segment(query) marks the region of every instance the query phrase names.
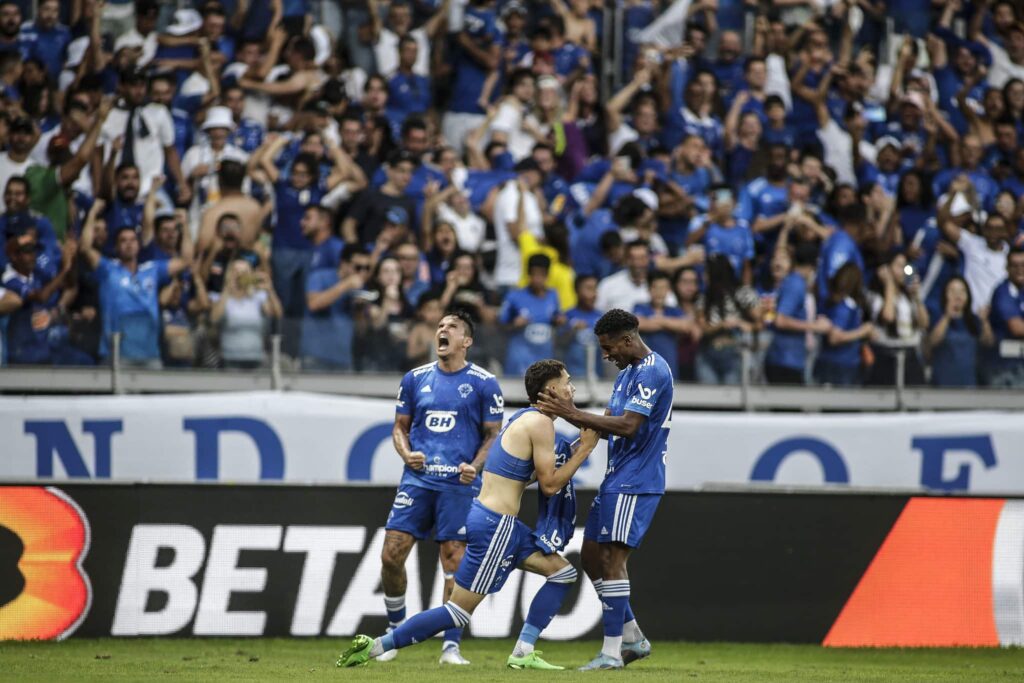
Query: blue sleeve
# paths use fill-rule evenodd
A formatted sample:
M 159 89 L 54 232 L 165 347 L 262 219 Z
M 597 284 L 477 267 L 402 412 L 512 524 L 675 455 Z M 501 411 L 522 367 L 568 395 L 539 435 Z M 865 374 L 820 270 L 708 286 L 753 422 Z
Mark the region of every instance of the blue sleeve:
M 491 377 L 483 381 L 483 395 L 481 401 L 481 422 L 497 422 L 500 424 L 504 418 L 504 401 L 500 386 L 495 377 Z
M 737 210 L 737 215 L 747 222 L 752 222 L 754 218 L 753 213 L 753 204 L 749 190 L 749 186 L 745 186 L 740 193 Z
M 2 283 L 3 288 L 13 292 L 23 299 L 25 298 L 28 292 L 28 288 L 25 282 L 23 282 L 20 278 L 12 277 Z
M 169 272 L 169 267 L 170 261 L 167 259 L 160 259 L 153 261 L 156 272 L 156 277 L 158 282 L 161 286 L 167 283 L 171 278 Z
M 845 331 L 849 331 L 855 329 L 858 324 L 858 312 L 856 308 L 852 308 L 844 304 L 840 304 L 833 309 L 831 318 L 834 325 Z
M 331 272 L 330 269 L 323 268 L 315 270 L 308 275 L 306 282 L 306 293 L 322 292 L 329 287 L 328 276 Z
M 514 296 L 515 292 L 509 292 L 503 301 L 501 310 L 499 314 L 499 321 L 504 324 L 510 324 L 515 319 L 517 307 L 514 302 Z
M 627 396 L 624 410 L 641 414 L 649 418 L 659 400 L 671 400 L 671 378 L 669 374 L 659 369 L 657 365 L 652 365 L 641 368 L 630 392 Z
M 1001 286 L 997 289 L 992 301 L 992 309 L 998 313 L 1000 318 L 1007 322 L 1012 319 L 1022 317 L 1018 303 L 1014 297 L 1010 296 L 1006 288 Z
M 405 374 L 401 382 L 396 404 L 396 415 L 411 415 L 415 407 L 414 374 L 410 371 Z
M 753 260 L 755 257 L 755 250 L 753 233 L 749 225 L 744 225 L 743 227 L 744 233 L 744 243 L 743 256 L 744 260 Z
M 806 291 L 806 287 L 801 278 L 788 277 L 782 284 L 777 303 L 777 309 L 778 313 L 795 318 L 800 308 L 803 304 Z
M 672 111 L 678 112 L 684 106 L 683 95 L 688 78 L 689 69 L 688 65 L 678 60 L 672 62 L 669 89 L 671 100 Z

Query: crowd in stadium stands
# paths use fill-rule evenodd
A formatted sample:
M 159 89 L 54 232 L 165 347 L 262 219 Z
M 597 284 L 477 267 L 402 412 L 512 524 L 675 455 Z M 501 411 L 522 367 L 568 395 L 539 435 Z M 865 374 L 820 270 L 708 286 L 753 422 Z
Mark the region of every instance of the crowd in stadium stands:
M 291 367 L 324 371 L 399 371 L 431 361 L 435 326 L 446 309 L 462 306 L 479 324 L 471 359 L 506 375 L 517 375 L 539 358 L 561 356 L 575 375 L 602 366 L 590 328 L 603 311 L 617 307 L 636 312 L 646 342 L 668 360 L 677 380 L 738 384 L 744 369 L 772 384 L 892 385 L 901 366 L 907 384 L 1024 386 L 1024 9 L 1018 0 L 621 0 L 618 22 L 601 0 L 79 0 L 0 0 L 0 270 L 0 325 L 5 365 L 109 364 L 117 339 L 121 364 L 145 367 L 265 367 L 273 331 Z

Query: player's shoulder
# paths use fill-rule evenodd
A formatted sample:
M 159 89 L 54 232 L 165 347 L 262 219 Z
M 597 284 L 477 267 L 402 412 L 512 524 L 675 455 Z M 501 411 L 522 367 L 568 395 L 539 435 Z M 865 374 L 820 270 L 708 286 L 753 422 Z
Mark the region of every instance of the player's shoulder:
M 409 370 L 404 376 L 403 381 L 418 382 L 433 371 L 436 367 L 436 361 Z
M 467 375 L 475 379 L 479 383 L 484 383 L 490 380 L 495 380 L 496 378 L 494 374 L 473 363 L 469 363 L 469 368 L 467 372 Z
M 640 370 L 646 374 L 650 375 L 659 376 L 663 375 L 671 377 L 671 370 L 668 363 L 659 353 L 652 351 L 648 356 L 644 358 L 640 365 Z

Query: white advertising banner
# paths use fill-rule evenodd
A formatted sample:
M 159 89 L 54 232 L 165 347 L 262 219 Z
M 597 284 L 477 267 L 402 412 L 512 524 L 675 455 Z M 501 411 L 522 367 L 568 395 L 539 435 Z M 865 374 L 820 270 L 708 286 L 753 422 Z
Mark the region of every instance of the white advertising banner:
M 295 393 L 259 392 L 160 396 L 44 398 L 0 398 L 0 481 L 99 480 L 143 482 L 279 482 L 322 484 L 397 484 L 402 466 L 390 443 L 394 407 L 391 401 Z M 825 485 L 826 490 L 856 487 L 1024 494 L 1024 414 L 988 412 L 898 414 L 801 415 L 675 412 L 666 463 L 669 489 L 690 490 L 723 484 Z M 597 487 L 603 474 L 606 456 L 602 447 L 578 475 L 580 486 Z M 558 423 L 559 431 L 572 432 L 570 425 Z

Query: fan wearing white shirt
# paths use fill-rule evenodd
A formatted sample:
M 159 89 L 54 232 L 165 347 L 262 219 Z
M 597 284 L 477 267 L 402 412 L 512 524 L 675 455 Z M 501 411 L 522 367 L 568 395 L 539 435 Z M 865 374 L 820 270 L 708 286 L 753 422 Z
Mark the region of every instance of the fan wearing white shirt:
M 521 257 L 517 242 L 511 238 L 508 225 L 518 223 L 521 230 L 527 230 L 539 239 L 543 238 L 543 216 L 540 203 L 536 195 L 542 181 L 542 175 L 538 165 L 531 157 L 516 164 L 517 179 L 508 181 L 498 194 L 494 205 L 493 216 L 497 245 L 497 256 L 494 274 L 496 286 L 509 288 L 518 286 L 521 270 Z
M 367 4 L 370 16 L 372 41 L 378 74 L 389 77 L 398 69 L 398 42 L 407 35 L 416 41 L 418 48 L 417 58 L 412 72 L 421 76 L 430 76 L 431 42 L 437 38 L 447 23 L 449 0 L 444 0 L 432 17 L 419 28 L 412 29 L 413 20 L 412 5 L 404 0 L 395 0 L 389 6 L 386 27 L 381 25 L 379 8 L 376 0 L 368 0 Z
M 973 312 L 976 314 L 990 302 L 994 290 L 1007 277 L 1006 262 L 1010 248 L 1006 241 L 1007 231 L 1007 223 L 1001 215 L 994 213 L 988 216 L 981 228 L 980 235 L 972 233 L 960 227 L 950 219 L 947 204 L 941 207 L 938 218 L 943 235 L 957 246 L 964 257 L 964 276 L 971 293 Z M 958 186 L 959 179 L 953 183 Z
M 528 111 L 535 103 L 536 84 L 532 72 L 526 69 L 518 69 L 511 75 L 509 93 L 501 100 L 494 118 L 489 125 L 490 138 L 492 142 L 504 142 L 515 160 L 520 161 L 530 156 L 536 139 L 528 130 L 539 129 L 539 121 Z

